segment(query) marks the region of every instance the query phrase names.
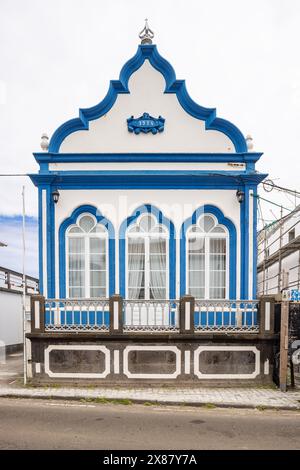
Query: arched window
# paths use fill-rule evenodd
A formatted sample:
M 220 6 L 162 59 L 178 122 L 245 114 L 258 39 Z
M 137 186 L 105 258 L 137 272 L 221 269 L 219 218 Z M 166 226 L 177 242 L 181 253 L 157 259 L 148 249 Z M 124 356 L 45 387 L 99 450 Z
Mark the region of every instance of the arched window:
M 67 272 L 66 278 L 67 296 L 71 298 L 83 298 L 104 297 L 108 296 L 108 233 L 104 225 L 100 224 L 92 214 L 84 213 L 76 219 L 76 224 L 69 226 L 66 232 L 66 262 Z
M 127 288 L 126 297 L 129 299 L 143 299 L 147 300 L 154 299 L 167 299 L 169 295 L 169 233 L 167 229 L 164 225 L 159 224 L 154 216 L 148 213 L 145 213 L 137 218 L 136 222 L 128 227 L 126 234 L 126 251 L 127 255 L 126 264 L 127 268 L 126 273 L 126 284 Z
M 199 299 L 223 299 L 228 298 L 228 290 L 229 278 L 228 274 L 229 268 L 229 240 L 227 228 L 219 224 L 215 216 L 211 214 L 203 214 L 198 220 L 196 224 L 189 227 L 187 231 L 187 246 L 186 261 L 188 277 L 187 280 L 188 293 Z

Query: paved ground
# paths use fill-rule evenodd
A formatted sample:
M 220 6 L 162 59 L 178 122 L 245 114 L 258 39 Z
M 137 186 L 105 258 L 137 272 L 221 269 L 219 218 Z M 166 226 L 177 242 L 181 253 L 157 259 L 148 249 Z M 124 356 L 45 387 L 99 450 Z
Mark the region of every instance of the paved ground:
M 223 409 L 210 409 L 172 406 L 114 405 L 70 402 L 1 398 L 0 403 L 0 449 L 168 449 L 300 449 L 300 411 L 270 411 Z
M 93 400 L 101 398 L 114 399 L 128 399 L 135 403 L 154 402 L 169 404 L 178 404 L 183 403 L 191 405 L 200 405 L 211 404 L 221 407 L 246 407 L 253 408 L 257 407 L 283 409 L 300 409 L 300 390 L 283 393 L 277 389 L 267 388 L 210 388 L 206 387 L 188 388 L 168 388 L 164 387 L 130 388 L 71 388 L 57 387 L 49 388 L 43 387 L 35 388 L 22 386 L 22 355 L 15 354 L 8 357 L 5 365 L 0 365 L 0 397 L 19 397 L 36 398 L 85 399 Z
M 6 357 L 6 361 L 3 365 L 0 361 L 0 387 L 3 385 L 9 385 L 14 384 L 17 379 L 22 377 L 23 371 L 23 353 L 18 352 L 10 355 Z
M 183 404 L 197 406 L 211 404 L 220 407 L 253 408 L 267 408 L 300 410 L 300 392 L 289 392 L 284 394 L 278 390 L 253 388 L 192 388 L 194 389 L 180 388 L 122 388 L 118 389 L 112 388 L 54 388 L 6 387 L 4 386 L 0 388 L 0 397 L 44 398 L 61 399 L 94 400 L 103 401 L 104 399 L 113 400 L 129 400 L 135 403 L 142 403 Z

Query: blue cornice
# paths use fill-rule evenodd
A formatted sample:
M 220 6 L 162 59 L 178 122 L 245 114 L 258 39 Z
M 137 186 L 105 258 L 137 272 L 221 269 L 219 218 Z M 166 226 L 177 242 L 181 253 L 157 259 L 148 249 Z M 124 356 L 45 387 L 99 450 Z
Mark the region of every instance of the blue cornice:
M 116 100 L 118 94 L 126 94 L 130 93 L 128 86 L 130 76 L 141 67 L 147 58 L 152 66 L 157 70 L 163 74 L 166 84 L 165 93 L 175 93 L 179 102 L 186 112 L 198 119 L 205 121 L 205 128 L 208 130 L 217 130 L 227 135 L 234 145 L 236 152 L 247 152 L 247 147 L 245 139 L 240 130 L 234 125 L 228 121 L 216 117 L 216 109 L 203 107 L 194 102 L 188 94 L 184 80 L 177 80 L 173 67 L 159 54 L 155 45 L 139 45 L 137 52 L 123 67 L 120 73 L 119 80 L 111 80 L 107 94 L 103 100 L 95 106 L 79 110 L 79 117 L 68 121 L 60 126 L 54 133 L 49 144 L 49 152 L 58 152 L 63 141 L 67 136 L 74 132 L 81 130 L 87 130 L 89 127 L 89 121 L 99 118 L 110 110 Z
M 256 163 L 262 155 L 262 153 L 247 152 L 233 153 L 112 153 L 68 153 L 38 152 L 33 154 L 36 160 L 39 164 L 44 163 L 68 163 L 81 162 L 85 163 L 98 162 L 166 162 L 207 162 L 212 163 L 225 162 L 248 163 Z
M 37 174 L 28 175 L 36 186 L 49 185 L 64 189 L 201 189 L 205 188 L 212 189 L 233 189 L 245 185 L 257 186 L 268 175 L 257 173 L 221 172 L 189 171 L 115 171 L 83 172 L 80 171 L 76 172 L 69 172 Z

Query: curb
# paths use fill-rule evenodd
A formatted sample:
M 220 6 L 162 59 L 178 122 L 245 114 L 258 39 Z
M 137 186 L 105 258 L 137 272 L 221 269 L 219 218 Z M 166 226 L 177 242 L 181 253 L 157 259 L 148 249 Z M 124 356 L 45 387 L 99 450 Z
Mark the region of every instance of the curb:
M 0 398 L 18 398 L 23 399 L 56 400 L 79 401 L 85 400 L 88 403 L 97 404 L 97 398 L 107 400 L 108 404 L 122 404 L 121 401 L 126 400 L 130 401 L 130 404 L 142 404 L 146 403 L 152 406 L 158 405 L 161 406 L 181 406 L 202 408 L 204 407 L 208 409 L 220 408 L 253 409 L 261 409 L 261 411 L 268 410 L 273 410 L 280 411 L 278 410 L 291 411 L 300 411 L 300 405 L 293 404 L 289 405 L 271 405 L 244 403 L 222 402 L 216 402 L 212 401 L 208 402 L 179 401 L 146 399 L 136 398 L 111 398 L 103 395 L 98 397 L 84 396 L 76 396 L 62 395 L 53 393 L 49 393 L 49 395 L 44 395 L 26 394 L 21 392 L 17 393 L 7 392 L 2 393 L 0 390 Z M 124 406 L 128 406 L 125 403 Z

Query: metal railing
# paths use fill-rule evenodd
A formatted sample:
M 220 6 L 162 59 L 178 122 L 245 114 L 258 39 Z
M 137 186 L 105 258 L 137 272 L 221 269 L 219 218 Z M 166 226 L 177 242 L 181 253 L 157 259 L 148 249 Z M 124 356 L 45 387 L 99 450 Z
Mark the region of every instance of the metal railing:
M 44 332 L 61 331 L 65 332 L 92 331 L 115 332 L 115 320 L 117 320 L 117 333 L 142 332 L 174 332 L 205 333 L 209 332 L 254 333 L 259 333 L 258 310 L 258 300 L 203 300 L 195 299 L 190 296 L 183 297 L 179 300 L 125 300 L 118 296 L 120 301 L 116 302 L 114 296 L 109 299 L 99 298 L 95 299 L 46 299 L 44 306 Z M 117 316 L 113 306 L 117 304 Z M 186 310 L 186 304 L 190 303 L 190 308 Z
M 124 331 L 138 331 L 175 332 L 179 332 L 179 312 L 180 300 L 124 300 L 123 303 Z
M 238 333 L 251 332 L 255 333 L 259 332 L 258 317 L 258 301 L 236 301 L 238 300 L 228 301 L 222 300 L 218 301 L 196 300 L 195 298 L 194 323 L 195 332 L 199 333 L 211 331 L 216 332 L 231 332 Z
M 23 274 L 0 266 L 0 287 L 7 290 L 12 291 L 17 291 L 22 292 L 23 286 Z M 39 292 L 39 279 L 26 275 L 25 278 L 25 286 L 26 294 L 35 294 Z
M 96 331 L 109 331 L 109 299 L 47 299 L 45 302 L 45 331 Z

